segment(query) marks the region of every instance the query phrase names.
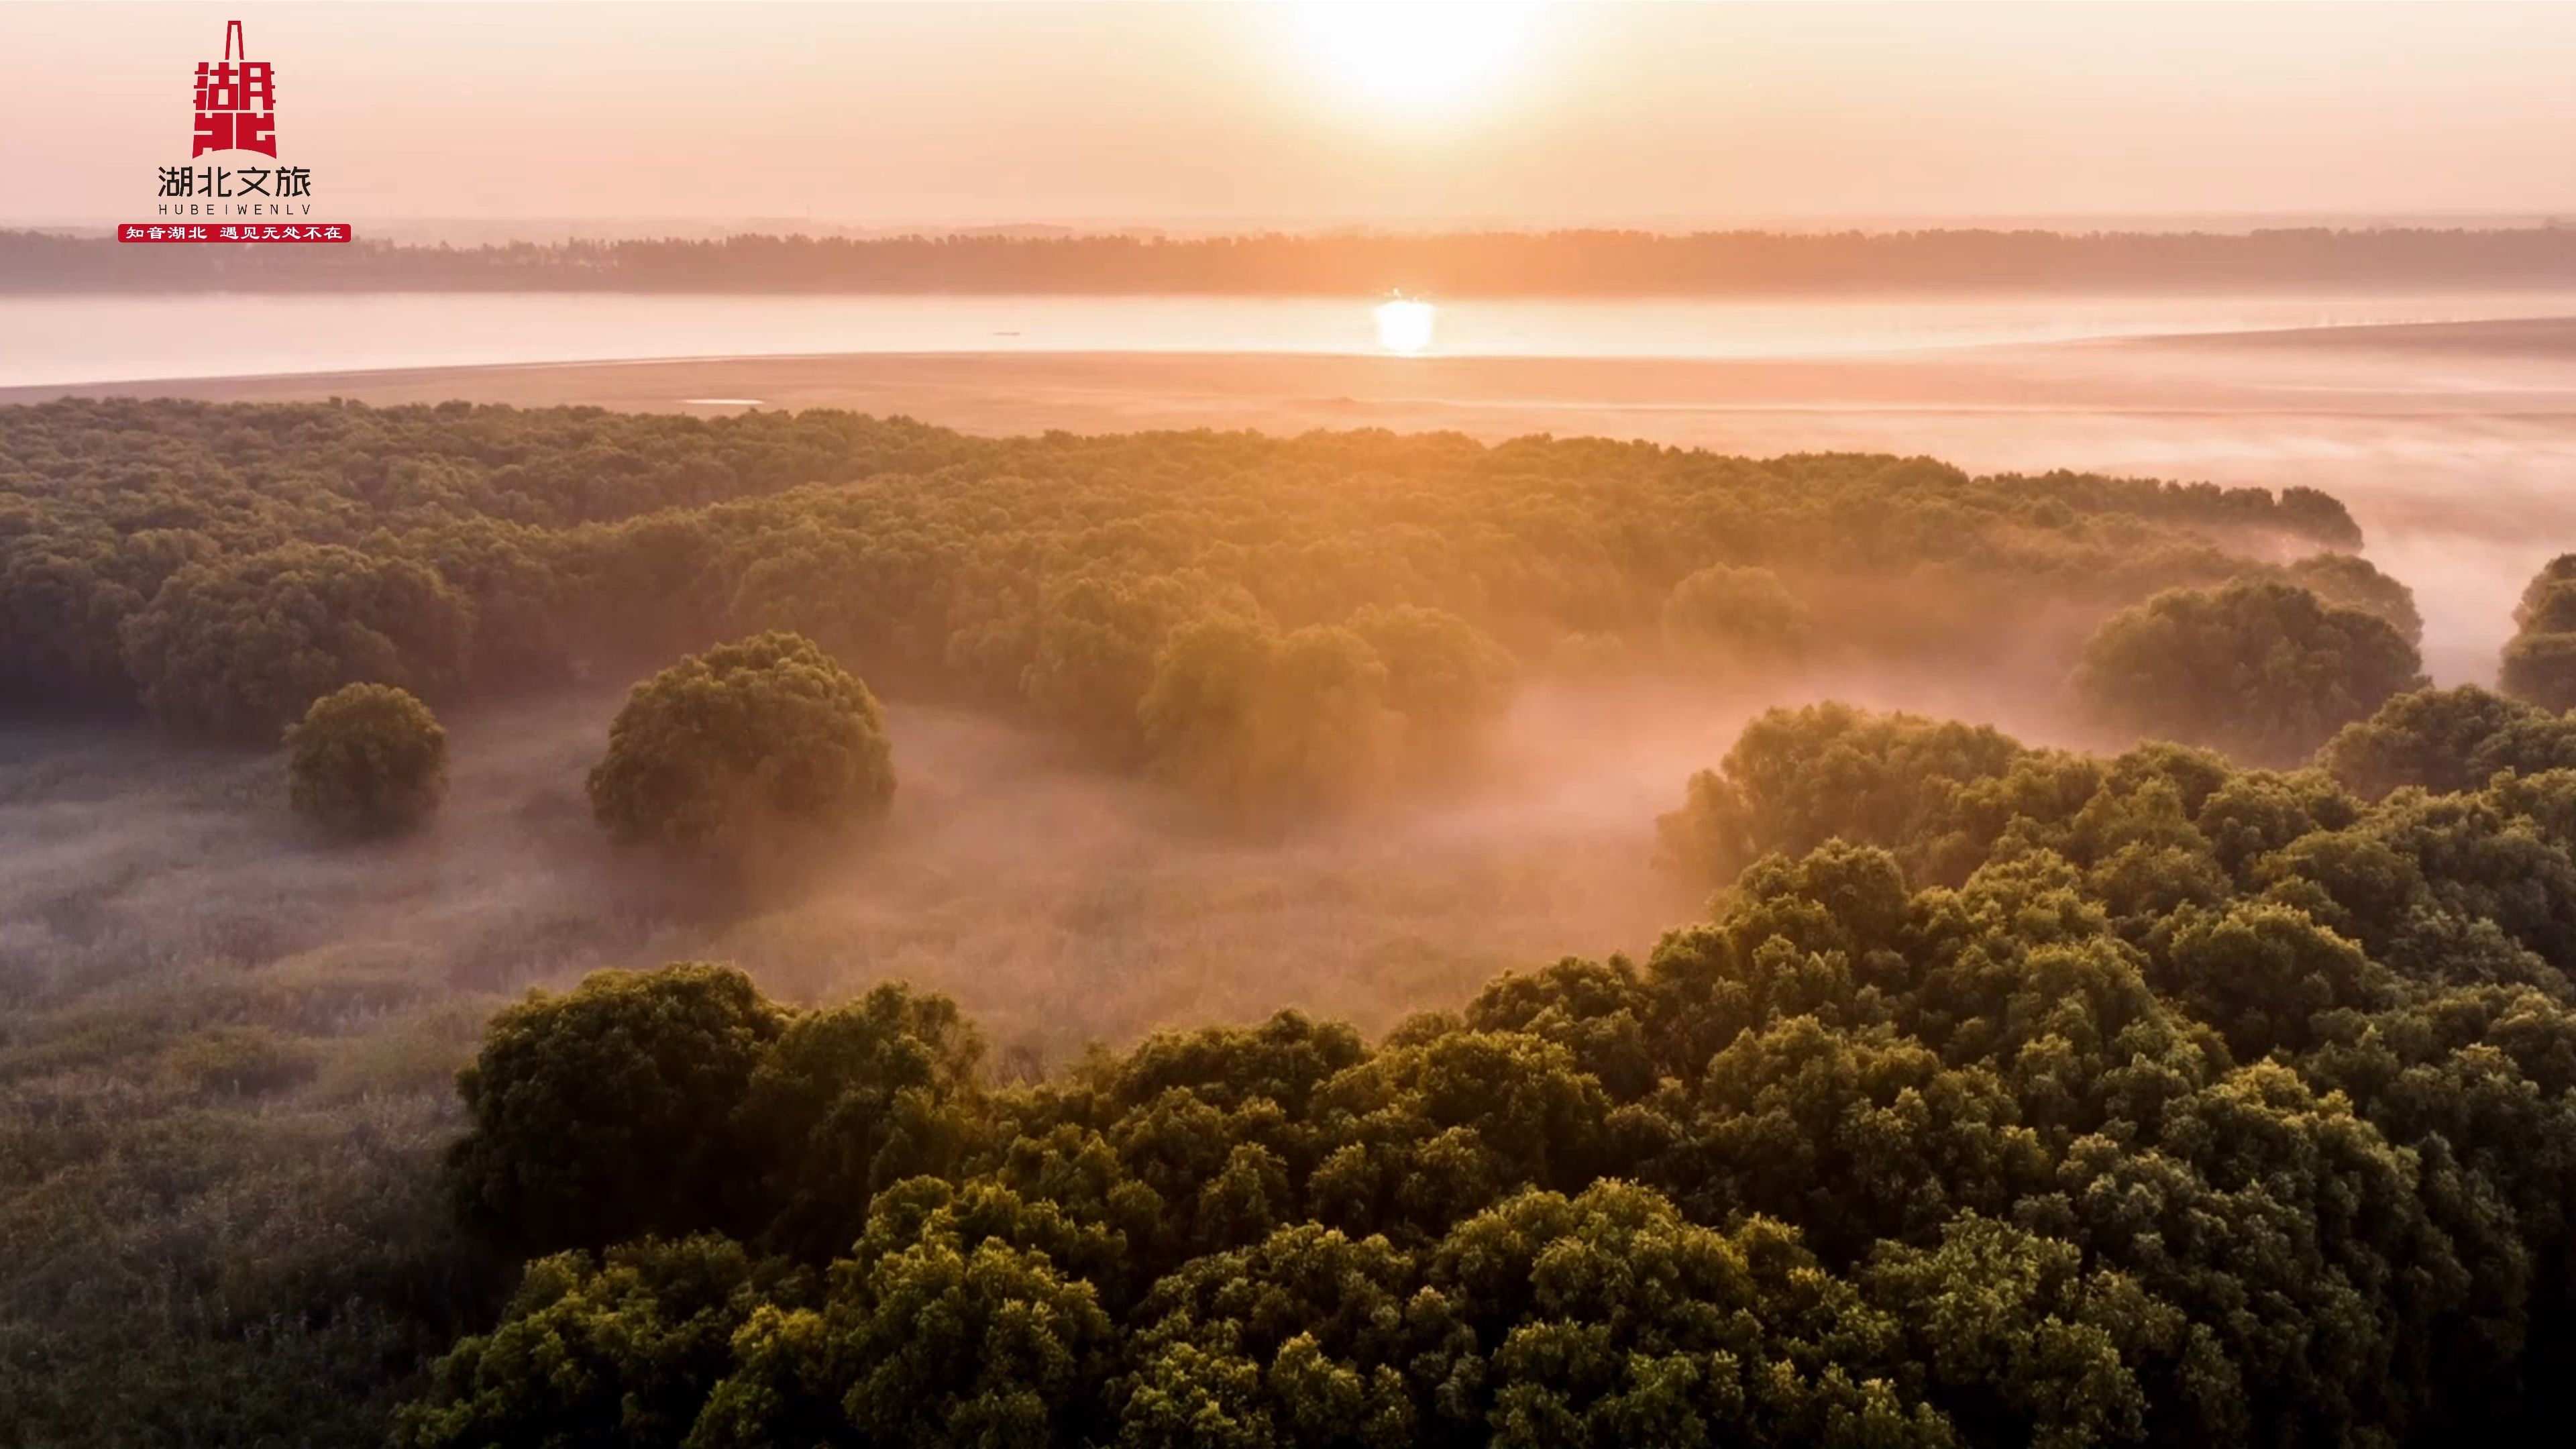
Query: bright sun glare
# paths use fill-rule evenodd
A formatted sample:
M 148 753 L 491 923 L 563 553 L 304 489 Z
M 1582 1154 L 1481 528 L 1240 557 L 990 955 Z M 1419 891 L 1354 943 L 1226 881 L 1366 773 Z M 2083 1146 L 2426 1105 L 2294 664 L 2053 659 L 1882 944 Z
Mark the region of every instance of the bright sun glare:
M 1452 107 L 1474 99 L 1512 66 L 1540 5 L 1522 0 L 1454 0 L 1450 3 L 1422 3 L 1418 0 L 1362 0 L 1358 3 L 1312 0 L 1295 8 L 1297 27 L 1309 55 L 1326 76 L 1361 99 L 1388 109 L 1423 111 Z
M 1436 312 L 1432 303 L 1398 297 L 1379 304 L 1374 311 L 1378 344 L 1382 350 L 1402 354 L 1412 354 L 1422 352 L 1431 343 Z

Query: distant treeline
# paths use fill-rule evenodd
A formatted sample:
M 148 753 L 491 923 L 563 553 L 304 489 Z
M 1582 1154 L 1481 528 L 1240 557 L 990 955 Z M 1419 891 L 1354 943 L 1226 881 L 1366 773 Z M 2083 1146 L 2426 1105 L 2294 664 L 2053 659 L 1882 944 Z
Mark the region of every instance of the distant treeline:
M 436 706 L 645 671 L 722 640 L 774 629 L 802 633 L 894 697 L 962 698 L 1051 727 L 1106 759 L 1153 768 L 1209 802 L 1259 815 L 1353 800 L 1462 756 L 1526 674 L 1593 680 L 1643 672 L 1749 678 L 1816 665 L 1898 659 L 1992 669 L 1999 654 L 2027 647 L 2049 675 L 2100 618 L 2164 590 L 2279 574 L 2327 598 L 2414 622 L 2403 587 L 2347 553 L 2363 541 L 2344 505 L 2314 488 L 2231 489 L 2067 473 L 1979 478 L 1927 459 L 1841 453 L 1755 460 L 1596 439 L 1526 438 L 1488 447 L 1458 434 L 1316 433 L 1293 439 L 1210 432 L 978 439 L 913 422 L 820 411 L 718 419 L 482 407 L 232 406 L 128 400 L 0 409 L 0 708 L 144 710 L 177 731 L 268 745 L 317 698 L 355 681 L 400 685 Z
M 865 239 L 743 235 L 721 240 L 638 240 L 480 246 L 126 246 L 107 237 L 0 232 L 0 292 L 251 290 L 523 290 L 831 292 L 1349 294 L 1398 288 L 1441 296 L 1624 296 L 1892 290 L 2483 287 L 2576 285 L 2576 228 L 2517 229 L 2274 229 L 2243 234 L 1937 230 L 1877 233 L 1722 232 L 1673 235 L 1626 231 L 1498 232 L 1421 235 L 1259 235 L 1179 239 L 1132 236 L 925 236 Z

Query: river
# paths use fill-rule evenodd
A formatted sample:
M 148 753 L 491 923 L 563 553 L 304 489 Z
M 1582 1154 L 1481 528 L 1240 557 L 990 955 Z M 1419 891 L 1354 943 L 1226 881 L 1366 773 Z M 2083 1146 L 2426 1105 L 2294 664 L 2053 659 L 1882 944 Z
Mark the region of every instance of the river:
M 1008 353 L 1164 353 L 1370 355 L 1382 351 L 1368 298 L 482 293 L 236 294 L 0 296 L 0 387 L 416 368 L 718 357 Z M 2576 315 L 2576 293 L 2453 293 L 2432 295 L 1965 296 L 1778 300 L 1644 299 L 1439 299 L 1427 355 L 1457 357 L 1739 359 L 1859 356 L 1997 344 Z

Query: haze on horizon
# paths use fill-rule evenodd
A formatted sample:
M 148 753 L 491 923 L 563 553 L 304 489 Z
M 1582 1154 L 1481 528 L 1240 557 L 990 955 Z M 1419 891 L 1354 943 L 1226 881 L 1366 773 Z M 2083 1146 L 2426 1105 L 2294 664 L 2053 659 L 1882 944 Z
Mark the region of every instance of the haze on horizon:
M 2545 215 L 2576 204 L 2576 6 L 2450 5 L 1503 4 L 1352 7 L 1325 5 L 0 5 L 0 48 L 17 62 L 0 98 L 0 128 L 18 139 L 0 224 L 90 223 L 144 210 L 156 167 L 186 159 L 189 78 L 235 17 L 278 74 L 282 155 L 314 170 L 320 202 L 348 218 L 782 219 L 855 226 L 1045 223 L 1098 226 L 1733 225 L 1835 220 L 2024 217 Z

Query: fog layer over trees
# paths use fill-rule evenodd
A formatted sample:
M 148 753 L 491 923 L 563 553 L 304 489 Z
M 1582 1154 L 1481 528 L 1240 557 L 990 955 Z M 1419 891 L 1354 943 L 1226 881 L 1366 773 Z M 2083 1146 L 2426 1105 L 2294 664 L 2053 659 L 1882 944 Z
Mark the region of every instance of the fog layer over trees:
M 2371 803 L 2323 768 L 2275 775 L 2167 744 L 2108 758 L 2029 748 L 1993 731 L 1825 705 L 1764 716 L 1669 827 L 1731 886 L 1642 961 L 1573 959 L 1500 978 L 1459 1009 L 1415 1016 L 1378 1042 L 1292 1012 L 1259 1026 L 1164 1033 L 1047 1085 L 997 1088 L 953 1007 L 891 986 L 827 1011 L 781 1009 L 738 973 L 703 965 L 603 976 L 504 1013 L 462 1082 L 471 1124 L 445 1171 L 470 1231 L 533 1260 L 496 1328 L 459 1341 L 399 1420 L 399 1443 L 437 1446 L 633 1435 L 668 1443 L 1530 1444 L 1668 1442 L 1996 1444 L 2538 1442 L 2557 1431 L 2576 1344 L 2569 1229 L 2576 1171 L 2576 770 L 2503 771 L 2476 790 L 2434 794 L 2419 777 Z M 2460 692 L 2406 699 L 2363 728 L 2476 754 L 2464 712 L 2514 726 L 2514 712 Z
M 894 418 L 110 402 L 0 413 L 0 815 L 10 843 L 0 914 L 0 1417 L 23 1442 L 739 1444 L 2420 1443 L 2537 1438 L 2569 1383 L 2576 1169 L 2576 729 L 2541 690 L 2421 689 L 2420 616 L 2331 496 L 2065 475 L 1977 479 L 1927 459 L 1832 454 L 1755 460 L 1592 439 L 1190 433 L 978 439 Z M 2015 732 L 1846 703 L 1762 709 L 1826 694 L 2011 721 Z M 2550 635 L 2545 574 L 2522 627 Z

